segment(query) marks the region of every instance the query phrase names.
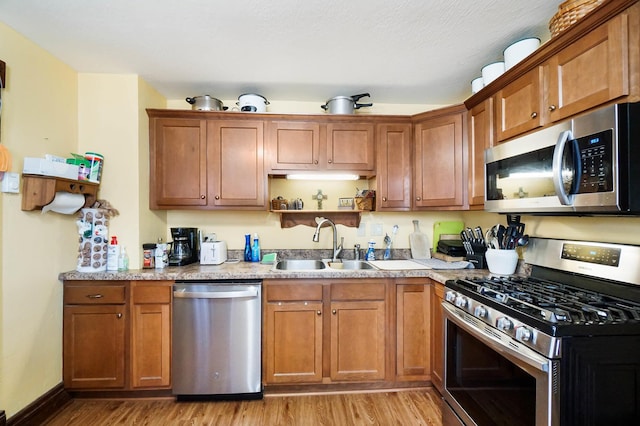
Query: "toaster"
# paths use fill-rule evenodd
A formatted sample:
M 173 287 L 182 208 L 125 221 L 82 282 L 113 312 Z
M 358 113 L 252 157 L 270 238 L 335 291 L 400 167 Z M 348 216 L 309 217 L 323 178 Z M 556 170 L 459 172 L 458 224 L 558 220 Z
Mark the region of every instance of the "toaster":
M 227 245 L 225 241 L 205 241 L 201 242 L 200 253 L 200 264 L 207 265 L 218 265 L 224 263 L 227 259 Z

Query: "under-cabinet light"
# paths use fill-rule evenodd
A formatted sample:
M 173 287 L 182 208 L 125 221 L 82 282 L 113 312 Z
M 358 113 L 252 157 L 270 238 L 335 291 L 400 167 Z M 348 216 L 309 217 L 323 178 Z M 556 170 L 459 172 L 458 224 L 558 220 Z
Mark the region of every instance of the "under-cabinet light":
M 287 179 L 298 180 L 358 180 L 360 175 L 354 174 L 334 174 L 314 173 L 309 174 L 287 174 Z

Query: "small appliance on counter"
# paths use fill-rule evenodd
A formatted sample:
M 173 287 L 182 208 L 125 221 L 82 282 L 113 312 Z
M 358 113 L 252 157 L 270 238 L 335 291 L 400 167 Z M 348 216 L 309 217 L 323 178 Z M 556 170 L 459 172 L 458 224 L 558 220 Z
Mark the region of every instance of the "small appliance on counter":
M 171 233 L 173 240 L 171 244 L 171 250 L 169 256 L 169 266 L 182 266 L 197 262 L 199 259 L 198 234 L 198 228 L 186 228 L 180 227 L 178 228 L 171 228 Z
M 207 265 L 219 265 L 223 263 L 227 260 L 227 246 L 226 241 L 218 241 L 215 234 L 208 234 L 203 236 L 200 242 L 200 264 Z

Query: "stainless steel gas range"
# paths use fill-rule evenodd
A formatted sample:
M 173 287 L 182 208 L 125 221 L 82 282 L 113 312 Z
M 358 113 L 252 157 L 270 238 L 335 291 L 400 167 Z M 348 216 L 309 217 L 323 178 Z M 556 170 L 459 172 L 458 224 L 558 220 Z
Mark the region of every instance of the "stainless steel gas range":
M 525 254 L 525 261 L 533 267 L 530 277 L 504 276 L 451 280 L 446 282 L 443 309 L 445 321 L 445 363 L 443 425 L 630 425 L 640 420 L 640 247 L 636 246 L 593 242 L 532 238 Z

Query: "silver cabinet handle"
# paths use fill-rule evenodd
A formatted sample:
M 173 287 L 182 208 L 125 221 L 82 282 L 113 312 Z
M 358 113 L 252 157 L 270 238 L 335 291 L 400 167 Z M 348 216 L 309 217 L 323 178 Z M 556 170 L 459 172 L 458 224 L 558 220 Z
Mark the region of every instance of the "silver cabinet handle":
M 549 111 L 552 112 L 556 110 L 558 108 L 554 105 L 550 105 L 552 106 L 549 106 Z
M 537 117 L 538 116 L 537 112 L 532 112 L 531 114 L 531 118 L 533 119 Z
M 387 201 L 387 198 L 386 197 L 382 197 L 382 201 L 385 202 Z
M 333 309 L 332 312 L 333 315 L 336 315 L 337 313 L 336 309 Z
M 103 295 L 101 294 L 90 294 L 86 296 L 86 297 L 90 299 L 98 299 L 103 298 Z
M 321 310 L 317 310 L 317 315 L 320 316 L 321 314 Z
M 202 198 L 200 199 L 204 199 L 207 197 L 204 195 L 199 196 Z
M 217 194 L 214 198 L 217 200 L 221 199 L 220 198 L 219 194 L 218 196 Z
M 328 162 L 330 164 L 332 164 L 332 159 L 329 159 Z
M 116 316 L 118 319 L 122 318 L 122 313 L 117 313 Z
M 421 201 L 421 197 L 416 197 L 416 201 Z

